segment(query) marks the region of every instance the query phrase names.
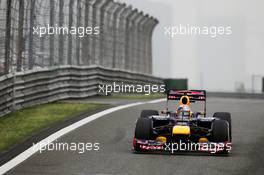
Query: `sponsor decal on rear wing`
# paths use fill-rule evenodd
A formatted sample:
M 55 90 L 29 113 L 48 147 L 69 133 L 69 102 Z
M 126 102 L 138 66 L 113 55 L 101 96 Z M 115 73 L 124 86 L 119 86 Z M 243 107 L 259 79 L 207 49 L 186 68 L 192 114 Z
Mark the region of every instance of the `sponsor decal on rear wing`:
M 167 93 L 167 99 L 170 100 L 181 100 L 179 99 L 183 96 L 188 96 L 190 98 L 191 102 L 200 101 L 206 101 L 206 91 L 204 90 L 168 90 Z

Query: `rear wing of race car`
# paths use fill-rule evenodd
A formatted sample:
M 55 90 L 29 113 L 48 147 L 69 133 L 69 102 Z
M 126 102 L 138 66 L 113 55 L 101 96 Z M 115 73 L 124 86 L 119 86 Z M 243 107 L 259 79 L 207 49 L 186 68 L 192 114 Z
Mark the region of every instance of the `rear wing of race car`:
M 206 101 L 206 91 L 204 90 L 172 90 L 172 89 L 167 91 L 167 100 L 180 100 L 182 96 L 188 96 L 191 102 L 200 101 Z
M 204 102 L 204 114 L 206 114 L 206 91 L 204 90 L 175 90 L 171 89 L 167 91 L 167 104 L 169 100 L 181 100 L 181 97 L 185 96 L 189 96 L 188 97 L 191 103 L 196 103 L 194 102 L 199 101 Z

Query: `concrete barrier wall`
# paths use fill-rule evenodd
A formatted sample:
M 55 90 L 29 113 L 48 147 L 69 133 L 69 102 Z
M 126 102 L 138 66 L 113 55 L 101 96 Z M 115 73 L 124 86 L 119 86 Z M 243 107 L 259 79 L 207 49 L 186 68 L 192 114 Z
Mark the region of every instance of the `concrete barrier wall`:
M 59 67 L 54 67 L 51 69 L 47 69 L 35 70 L 10 74 L 0 77 L 0 117 L 14 110 L 35 105 L 52 102 L 65 99 L 74 98 L 84 98 L 96 95 L 98 94 L 98 84 L 107 84 L 115 82 L 120 84 L 122 82 L 125 84 L 156 84 L 158 85 L 163 83 L 162 79 L 145 74 L 138 73 L 130 71 L 124 71 L 93 66 L 61 66 Z
M 213 97 L 228 98 L 237 98 L 244 99 L 242 98 L 247 99 L 264 99 L 264 94 L 262 93 L 263 94 L 251 93 L 241 93 L 225 92 L 207 92 L 207 96 L 209 97 Z

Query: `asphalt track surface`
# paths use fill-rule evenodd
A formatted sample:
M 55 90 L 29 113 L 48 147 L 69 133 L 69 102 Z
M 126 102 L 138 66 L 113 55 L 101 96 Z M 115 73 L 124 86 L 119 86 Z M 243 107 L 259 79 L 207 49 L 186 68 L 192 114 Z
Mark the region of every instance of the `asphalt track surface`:
M 237 99 L 217 98 L 208 98 L 208 112 L 211 114 L 216 111 L 229 111 L 232 115 L 233 149 L 229 156 L 217 156 L 190 154 L 165 155 L 161 154 L 132 154 L 131 147 L 135 124 L 135 121 L 138 117 L 142 109 L 160 109 L 164 107 L 164 102 L 153 104 L 149 104 L 132 107 L 115 112 L 98 119 L 60 138 L 57 142 L 72 142 L 76 143 L 81 142 L 100 142 L 100 147 L 99 151 L 88 151 L 83 154 L 70 151 L 46 151 L 42 153 L 37 153 L 7 173 L 8 174 L 22 175 L 41 174 L 49 175 L 50 174 L 59 175 L 72 174 L 79 175 L 96 174 L 100 175 L 121 174 L 135 174 L 139 175 L 144 174 L 177 174 L 181 175 L 184 174 L 188 175 L 197 174 L 209 175 L 220 174 L 235 174 L 239 175 L 246 174 L 257 174 L 264 175 L 264 100 Z

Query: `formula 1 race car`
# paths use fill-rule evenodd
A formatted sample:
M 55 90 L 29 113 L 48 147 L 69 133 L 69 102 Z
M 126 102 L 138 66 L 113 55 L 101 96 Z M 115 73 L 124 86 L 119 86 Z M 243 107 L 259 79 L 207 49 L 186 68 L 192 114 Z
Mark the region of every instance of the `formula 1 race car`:
M 172 153 L 183 151 L 190 151 L 216 153 L 228 153 L 231 149 L 231 142 L 232 138 L 231 127 L 231 114 L 227 112 L 215 112 L 212 118 L 206 115 L 206 91 L 202 90 L 169 90 L 167 93 L 167 101 L 166 109 L 160 112 L 162 114 L 155 110 L 143 110 L 140 117 L 136 121 L 135 133 L 133 143 L 133 149 L 135 152 L 156 151 L 168 151 Z M 199 102 L 203 103 L 203 111 L 195 112 L 190 109 L 191 103 L 195 103 Z M 168 102 L 172 101 L 176 101 L 178 104 L 175 110 L 168 110 Z

